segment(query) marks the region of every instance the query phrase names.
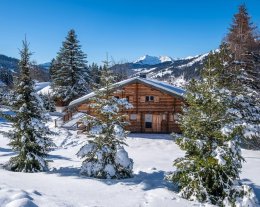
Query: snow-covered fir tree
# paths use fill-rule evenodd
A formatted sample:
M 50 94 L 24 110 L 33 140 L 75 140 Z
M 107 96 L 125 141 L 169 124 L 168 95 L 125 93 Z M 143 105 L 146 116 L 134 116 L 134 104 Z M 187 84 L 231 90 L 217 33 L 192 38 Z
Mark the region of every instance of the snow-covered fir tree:
M 49 69 L 49 76 L 50 80 L 56 79 L 55 78 L 55 74 L 56 76 L 55 72 L 57 69 L 55 68 L 59 66 L 56 64 L 56 61 L 54 57 L 51 61 Z
M 42 100 L 43 106 L 46 111 L 50 112 L 54 112 L 56 110 L 55 107 L 55 103 L 51 94 L 47 93 L 49 94 L 44 94 L 40 93 L 39 96 Z
M 245 206 L 254 206 L 256 202 L 254 193 L 250 187 L 239 183 L 239 174 L 242 166 L 241 163 L 243 161 L 239 144 L 241 132 L 241 128 L 232 126 L 235 118 L 234 111 L 231 107 L 230 92 L 224 88 L 219 88 L 219 78 L 224 69 L 224 65 L 220 53 L 209 55 L 206 66 L 203 70 L 202 75 L 202 80 L 193 80 L 187 87 L 187 92 L 184 98 L 187 102 L 182 115 L 180 115 L 180 123 L 183 135 L 175 135 L 176 142 L 185 153 L 185 157 L 177 158 L 174 162 L 176 170 L 166 178 L 179 186 L 179 195 L 187 199 L 210 203 L 221 206 Z
M 52 88 L 54 94 L 55 100 L 61 104 L 65 105 L 74 99 L 83 95 L 89 92 L 90 84 L 91 81 L 87 65 L 86 56 L 81 49 L 81 45 L 80 45 L 74 30 L 70 30 L 54 62 L 53 62 L 51 70 Z
M 45 124 L 46 118 L 43 113 L 44 111 L 41 100 L 35 91 L 33 86 L 34 84 L 30 76 L 29 67 L 30 69 L 30 54 L 27 41 L 23 41 L 23 46 L 20 52 L 21 58 L 19 64 L 20 72 L 17 83 L 15 88 L 15 92 L 16 98 L 12 104 L 15 112 L 15 116 L 11 117 L 6 117 L 13 122 L 13 130 L 7 133 L 10 139 L 10 145 L 13 151 L 18 154 L 10 159 L 7 165 L 7 168 L 13 171 L 30 172 L 34 172 L 43 171 L 47 169 L 47 163 L 45 159 L 50 148 L 52 144 L 51 140 L 47 137 L 51 133 L 49 129 Z
M 92 65 L 89 65 L 89 69 L 91 78 L 92 78 L 92 88 L 94 88 L 94 89 L 99 86 L 100 86 L 101 82 L 100 84 L 101 70 L 102 72 L 102 66 L 98 66 L 96 63 L 92 63 Z
M 228 82 L 223 82 L 231 90 L 234 100 L 234 105 L 238 112 L 236 124 L 243 126 L 243 146 L 251 148 L 260 148 L 260 72 L 260 40 L 258 34 L 257 27 L 252 24 L 245 5 L 240 5 L 238 14 L 235 14 L 233 22 L 231 26 L 225 42 L 228 50 L 228 54 L 231 59 L 227 62 L 225 71 L 224 72 L 224 77 L 230 77 Z M 235 83 L 235 87 L 230 88 L 228 83 Z
M 122 110 L 131 108 L 133 106 L 124 98 L 119 98 L 113 97 L 114 87 L 113 83 L 114 79 L 113 73 L 109 71 L 106 63 L 106 65 L 102 71 L 101 81 L 104 88 L 95 91 L 95 97 L 92 98 L 90 107 L 94 110 L 94 116 L 87 115 L 84 120 L 84 123 L 88 126 L 89 130 L 86 135 L 92 139 L 78 151 L 77 155 L 84 159 L 81 169 L 81 174 L 88 176 L 100 178 L 114 178 L 118 179 L 132 177 L 133 160 L 129 158 L 127 153 L 124 148 L 125 142 L 128 132 L 124 129 L 128 122 L 126 122 L 126 115 L 122 114 Z

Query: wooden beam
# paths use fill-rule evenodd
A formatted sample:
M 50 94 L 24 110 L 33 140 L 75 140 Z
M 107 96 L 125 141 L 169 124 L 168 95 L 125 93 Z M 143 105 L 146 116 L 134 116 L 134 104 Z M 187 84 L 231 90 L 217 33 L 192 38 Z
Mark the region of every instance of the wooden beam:
M 144 132 L 143 127 L 143 113 L 142 112 L 140 113 L 141 115 L 140 119 L 141 123 L 141 132 Z
M 169 113 L 168 111 L 166 115 L 167 117 L 167 133 L 169 133 L 169 120 L 170 122 L 169 117 Z
M 135 97 L 136 101 L 136 112 L 138 115 L 139 110 L 138 101 L 139 103 L 138 96 L 139 98 L 138 91 L 138 83 L 135 84 L 135 89 L 136 99 Z

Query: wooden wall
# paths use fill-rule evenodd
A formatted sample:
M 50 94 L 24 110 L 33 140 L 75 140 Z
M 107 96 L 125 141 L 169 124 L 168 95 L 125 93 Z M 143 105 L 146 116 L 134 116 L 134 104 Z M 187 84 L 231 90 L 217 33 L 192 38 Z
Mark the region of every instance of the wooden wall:
M 128 98 L 129 102 L 133 105 L 133 108 L 125 111 L 129 116 L 129 121 L 131 125 L 127 129 L 133 132 L 137 132 L 166 133 L 175 132 L 179 133 L 180 131 L 178 124 L 176 122 L 176 115 L 174 114 L 181 112 L 181 108 L 183 101 L 179 98 L 165 93 L 159 90 L 155 89 L 143 84 L 138 83 L 134 83 L 128 85 L 124 87 L 119 92 L 115 92 L 111 96 L 116 96 L 120 98 Z M 77 107 L 77 111 L 85 112 L 93 115 L 90 108 L 88 103 L 84 103 Z M 145 128 L 145 114 L 152 114 L 152 128 Z M 152 101 L 146 101 L 146 96 L 153 96 L 154 100 Z M 136 120 L 131 120 L 131 116 L 136 116 Z

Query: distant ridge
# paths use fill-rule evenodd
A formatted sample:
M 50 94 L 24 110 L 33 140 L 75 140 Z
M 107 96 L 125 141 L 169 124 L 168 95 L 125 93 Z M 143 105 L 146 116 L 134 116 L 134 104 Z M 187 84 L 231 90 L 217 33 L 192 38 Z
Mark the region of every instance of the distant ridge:
M 11 57 L 5 56 L 7 55 L 0 54 L 0 69 L 5 69 L 9 70 L 15 75 L 19 72 L 19 68 L 18 63 L 19 63 L 19 59 Z M 49 76 L 48 71 L 46 71 L 47 68 L 40 65 L 35 65 L 31 71 L 31 75 L 34 80 L 43 81 L 47 81 L 49 80 Z
M 135 61 L 132 63 L 143 65 L 154 65 L 166 62 L 171 62 L 174 60 L 171 57 L 167 56 L 161 56 L 157 57 L 155 56 L 145 55 L 139 58 Z
M 135 61 L 127 63 L 114 65 L 112 69 L 116 71 L 124 71 L 128 77 L 135 77 L 141 74 L 145 74 L 149 78 L 165 81 L 172 84 L 176 86 L 183 87 L 193 78 L 197 79 L 200 78 L 200 70 L 202 69 L 204 61 L 208 58 L 208 53 L 195 56 L 191 56 L 183 58 L 174 59 L 168 56 L 162 56 L 158 57 L 147 55 L 141 57 Z

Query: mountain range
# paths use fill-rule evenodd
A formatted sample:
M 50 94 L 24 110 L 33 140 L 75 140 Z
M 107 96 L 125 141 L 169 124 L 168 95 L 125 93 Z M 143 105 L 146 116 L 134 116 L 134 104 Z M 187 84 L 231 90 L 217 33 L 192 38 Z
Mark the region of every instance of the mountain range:
M 143 65 L 154 65 L 166 62 L 171 62 L 174 60 L 171 57 L 167 56 L 160 56 L 158 57 L 154 56 L 146 55 L 144 56 L 143 56 L 139 58 L 135 61 L 132 63 Z
M 170 57 L 166 56 L 158 56 L 160 57 L 146 55 L 141 57 L 135 61 L 127 63 L 121 64 L 117 64 L 111 67 L 114 71 L 118 73 L 125 73 L 129 77 L 140 76 L 140 74 L 145 75 L 149 78 L 165 81 L 178 86 L 184 86 L 187 82 L 193 78 L 200 78 L 200 70 L 202 69 L 204 61 L 207 59 L 208 53 L 205 54 L 199 55 L 192 57 L 174 59 Z
M 178 58 L 178 59 L 167 56 L 155 56 L 145 55 L 139 58 L 135 61 L 121 64 L 116 64 L 111 67 L 115 72 L 120 73 L 124 73 L 125 76 L 130 77 L 138 76 L 141 74 L 145 75 L 149 78 L 165 81 L 178 86 L 184 86 L 191 78 L 200 78 L 200 71 L 203 65 L 203 62 L 207 59 L 208 53 L 200 55 L 187 57 L 185 58 Z M 10 70 L 14 73 L 16 73 L 19 71 L 18 64 L 19 60 L 15 58 L 8 57 L 4 55 L 0 55 L 0 68 L 6 68 Z M 49 79 L 48 70 L 50 66 L 50 63 L 43 63 L 45 64 L 40 64 L 35 67 L 33 73 L 36 80 L 41 81 L 48 81 Z
M 19 74 L 19 67 L 18 65 L 19 61 L 18 59 L 6 56 L 7 55 L 0 54 L 0 70 L 5 69 L 10 70 L 15 76 L 18 72 Z M 31 69 L 31 75 L 33 78 L 34 79 L 42 82 L 43 81 L 48 81 L 49 79 L 49 77 L 48 70 L 45 69 L 49 69 L 48 68 L 41 65 L 33 64 L 33 66 Z

